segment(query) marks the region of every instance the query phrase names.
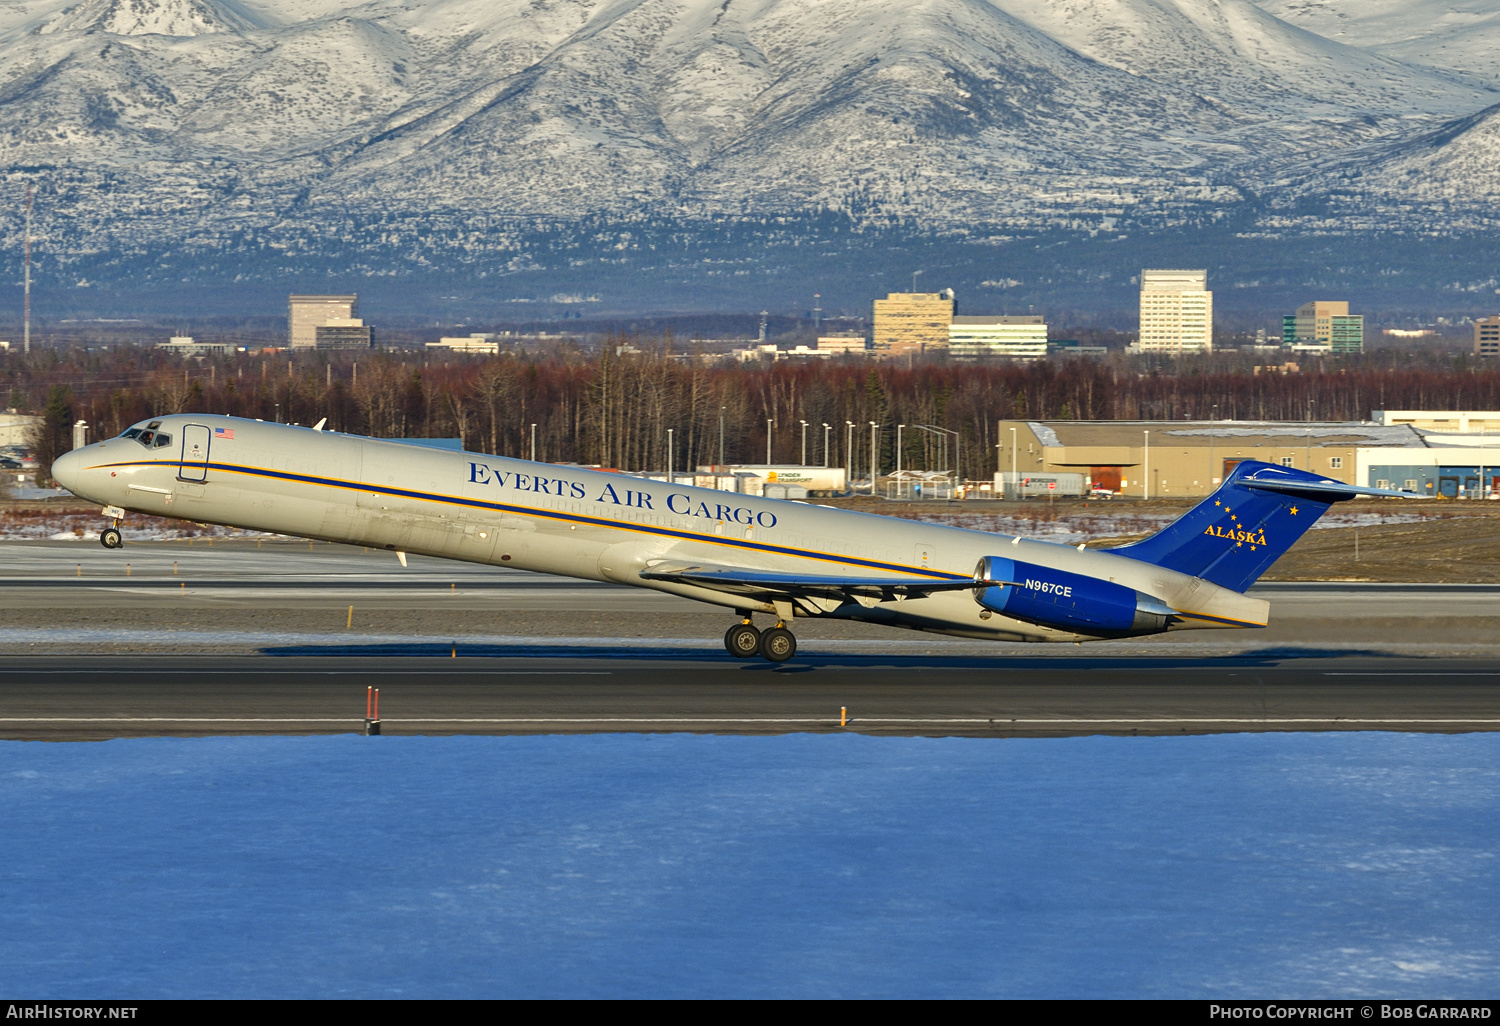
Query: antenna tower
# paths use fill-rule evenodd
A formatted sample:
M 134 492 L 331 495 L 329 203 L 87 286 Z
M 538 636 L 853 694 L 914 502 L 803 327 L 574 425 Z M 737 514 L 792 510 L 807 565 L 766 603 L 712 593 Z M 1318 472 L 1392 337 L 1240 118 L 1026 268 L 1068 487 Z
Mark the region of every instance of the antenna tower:
M 31 331 L 31 258 L 32 214 L 32 185 L 28 183 L 26 193 L 25 253 L 24 262 L 24 308 L 23 353 L 29 355 L 31 351 L 30 335 Z

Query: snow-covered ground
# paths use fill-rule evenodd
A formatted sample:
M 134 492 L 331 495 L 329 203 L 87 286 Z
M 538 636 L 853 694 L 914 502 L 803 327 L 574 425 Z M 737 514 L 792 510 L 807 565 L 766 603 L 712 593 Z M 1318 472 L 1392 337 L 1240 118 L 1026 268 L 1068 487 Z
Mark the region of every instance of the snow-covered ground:
M 33 997 L 112 997 L 869 996 L 1492 996 L 1499 969 L 1500 736 L 1370 734 L 1008 740 L 602 735 L 576 737 L 155 739 L 86 744 L 0 743 L 0 989 Z

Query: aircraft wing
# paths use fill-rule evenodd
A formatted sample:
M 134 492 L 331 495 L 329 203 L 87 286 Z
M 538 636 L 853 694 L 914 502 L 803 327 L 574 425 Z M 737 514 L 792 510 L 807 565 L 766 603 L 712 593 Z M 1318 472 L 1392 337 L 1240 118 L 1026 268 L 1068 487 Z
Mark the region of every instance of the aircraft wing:
M 852 599 L 866 602 L 897 598 L 918 597 L 932 592 L 970 589 L 976 586 L 973 578 L 886 575 L 868 576 L 790 573 L 708 563 L 660 563 L 640 572 L 639 576 L 646 580 L 686 583 L 727 593 L 771 599 L 784 598 Z

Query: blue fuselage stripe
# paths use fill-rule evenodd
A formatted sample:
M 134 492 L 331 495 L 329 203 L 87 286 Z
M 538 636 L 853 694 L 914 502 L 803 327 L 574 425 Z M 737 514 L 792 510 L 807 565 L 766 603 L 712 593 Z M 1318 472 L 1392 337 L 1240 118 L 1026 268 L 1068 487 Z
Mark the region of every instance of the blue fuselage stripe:
M 98 465 L 92 469 L 135 466 L 219 471 L 347 490 L 537 517 L 592 526 L 637 532 L 755 551 L 813 559 L 891 572 L 912 573 L 940 580 L 960 581 L 969 579 L 968 575 L 936 571 L 928 568 L 861 559 L 842 555 L 659 527 L 630 521 L 617 521 L 605 518 L 419 491 L 231 464 L 172 461 L 135 461 Z

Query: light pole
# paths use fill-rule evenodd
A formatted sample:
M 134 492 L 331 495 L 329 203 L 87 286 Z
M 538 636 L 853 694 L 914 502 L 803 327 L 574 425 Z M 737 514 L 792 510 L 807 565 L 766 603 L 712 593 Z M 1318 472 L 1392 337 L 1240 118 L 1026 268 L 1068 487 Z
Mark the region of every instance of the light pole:
M 673 472 L 673 435 L 674 429 L 668 428 L 667 433 L 667 478 L 669 485 L 675 483 Z
M 769 465 L 772 463 L 772 431 L 775 421 L 771 418 L 767 418 L 767 447 L 766 464 Z
M 1217 474 L 1217 469 L 1214 458 L 1214 437 L 1212 424 L 1217 422 L 1217 405 L 1213 405 L 1211 412 L 1210 441 L 1210 489 L 1217 485 L 1219 478 Z
M 801 466 L 807 466 L 807 429 L 808 423 L 805 419 L 800 421 L 801 429 Z
M 1149 462 L 1149 430 L 1144 430 L 1144 469 L 1143 490 L 1144 498 L 1149 500 L 1150 471 Z
M 1311 438 L 1313 411 L 1315 400 L 1308 399 L 1308 408 L 1306 438 L 1306 469 L 1310 472 L 1312 471 L 1311 460 Z
M 852 440 L 855 423 L 851 421 L 846 421 L 846 461 L 847 487 L 852 491 L 853 456 L 852 447 Z
M 901 423 L 898 427 L 898 438 L 896 448 L 896 474 L 899 480 L 902 469 L 902 436 L 905 425 Z
M 869 422 L 872 429 L 871 456 L 871 496 L 875 495 L 878 470 L 878 424 L 874 421 Z
M 530 428 L 530 462 L 536 462 L 536 423 L 531 423 Z
M 917 277 L 925 272 L 922 270 L 918 270 L 912 273 L 912 287 L 911 292 L 916 293 L 916 281 Z
M 719 421 L 719 457 L 718 462 L 721 467 L 724 463 L 724 424 L 726 407 L 721 406 Z
M 823 446 L 824 463 L 823 464 L 824 468 L 830 467 L 830 454 L 829 450 L 830 440 L 831 425 L 824 421 L 823 426 L 825 436 Z

